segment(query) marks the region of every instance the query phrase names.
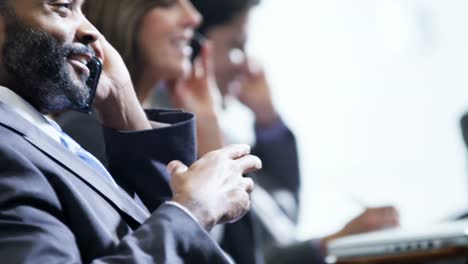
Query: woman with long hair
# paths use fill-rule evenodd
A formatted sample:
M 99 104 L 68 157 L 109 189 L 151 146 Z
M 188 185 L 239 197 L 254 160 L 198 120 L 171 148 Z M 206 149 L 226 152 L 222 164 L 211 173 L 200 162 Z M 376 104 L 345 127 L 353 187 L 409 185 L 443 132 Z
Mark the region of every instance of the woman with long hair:
M 144 106 L 150 106 L 153 92 L 161 87 L 167 89 L 175 106 L 194 113 L 197 119 L 197 134 L 198 152 L 200 156 L 209 151 L 223 146 L 221 135 L 218 128 L 215 110 L 214 95 L 216 89 L 213 77 L 211 58 L 212 48 L 209 42 L 203 43 L 199 57 L 191 63 L 192 49 L 190 44 L 194 36 L 195 30 L 201 22 L 201 17 L 189 0 L 95 0 L 84 3 L 83 11 L 87 17 L 116 49 L 120 53 L 130 72 L 135 89 L 140 102 Z M 75 138 L 79 144 L 105 163 L 105 149 L 100 127 L 93 117 L 77 113 L 68 113 L 59 117 L 58 121 L 66 132 Z

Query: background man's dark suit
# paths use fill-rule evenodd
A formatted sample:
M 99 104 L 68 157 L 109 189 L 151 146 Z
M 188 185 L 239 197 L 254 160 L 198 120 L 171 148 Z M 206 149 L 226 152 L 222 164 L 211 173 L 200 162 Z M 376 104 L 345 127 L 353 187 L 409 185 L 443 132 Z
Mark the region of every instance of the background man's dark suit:
M 324 263 L 317 241 L 294 242 L 287 245 L 281 245 L 271 233 L 275 226 L 271 226 L 265 218 L 258 215 L 257 212 L 261 211 L 258 206 L 269 206 L 268 204 L 256 203 L 254 195 L 252 211 L 249 218 L 245 218 L 237 223 L 226 225 L 225 234 L 221 246 L 236 259 L 242 259 L 246 263 L 257 263 L 278 264 L 293 263 L 297 264 L 306 263 L 311 264 Z M 299 212 L 300 178 L 298 150 L 295 137 L 290 129 L 282 125 L 274 132 L 275 136 L 270 138 L 262 138 L 257 131 L 256 142 L 252 152 L 263 160 L 263 170 L 256 173 L 257 189 L 262 188 L 270 194 L 283 214 L 293 225 L 297 224 Z M 280 192 L 290 195 L 289 203 L 283 203 L 280 197 L 275 195 Z M 247 238 L 250 243 L 240 243 Z
M 84 162 L 5 105 L 0 102 L 0 259 L 2 263 L 13 263 L 18 260 L 23 263 L 182 263 L 184 259 L 194 263 L 226 263 L 225 255 L 195 220 L 176 206 L 164 204 L 151 215 L 147 209 L 139 205 L 124 191 L 107 182 Z M 168 193 L 168 189 L 158 189 L 158 181 L 143 181 L 138 177 L 143 175 L 149 179 L 160 179 L 167 176 L 162 164 L 175 157 L 187 163 L 192 162 L 195 156 L 193 128 L 193 117 L 184 113 L 153 112 L 149 114 L 150 119 L 178 124 L 167 128 L 140 132 L 122 133 L 107 129 L 104 134 L 108 144 L 109 162 L 113 175 L 118 182 L 122 182 L 128 193 L 133 194 L 138 193 L 151 211 L 159 205 L 157 201 L 148 197 Z M 124 185 L 131 178 L 135 184 Z M 146 184 L 140 191 L 139 182 Z M 170 149 L 165 147 L 174 144 Z M 179 148 L 183 145 L 190 148 Z M 174 152 L 163 152 L 168 149 Z

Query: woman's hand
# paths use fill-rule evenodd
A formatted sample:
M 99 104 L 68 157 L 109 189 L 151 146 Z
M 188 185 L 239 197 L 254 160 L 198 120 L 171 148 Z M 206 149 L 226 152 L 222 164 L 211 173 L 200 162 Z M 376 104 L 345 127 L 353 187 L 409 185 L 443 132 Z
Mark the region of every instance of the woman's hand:
M 213 150 L 218 149 L 224 146 L 222 132 L 219 126 L 218 119 L 217 110 L 220 105 L 220 94 L 215 81 L 212 54 L 212 44 L 206 40 L 202 46 L 200 57 L 195 60 L 190 76 L 186 79 L 173 81 L 169 82 L 169 88 L 171 99 L 176 107 L 195 114 L 197 121 L 197 138 L 199 157 Z

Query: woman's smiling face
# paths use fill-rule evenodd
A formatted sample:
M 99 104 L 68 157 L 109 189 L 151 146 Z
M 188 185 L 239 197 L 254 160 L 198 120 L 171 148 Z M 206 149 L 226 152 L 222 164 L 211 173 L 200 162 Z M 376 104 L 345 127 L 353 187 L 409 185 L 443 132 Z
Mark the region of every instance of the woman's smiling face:
M 138 40 L 139 53 L 143 65 L 142 69 L 156 75 L 161 79 L 172 79 L 179 78 L 188 72 L 190 68 L 190 62 L 191 52 L 190 43 L 193 37 L 194 31 L 199 25 L 202 19 L 200 15 L 191 4 L 189 0 L 173 0 L 163 7 L 156 7 L 147 12 L 142 19 L 139 30 Z

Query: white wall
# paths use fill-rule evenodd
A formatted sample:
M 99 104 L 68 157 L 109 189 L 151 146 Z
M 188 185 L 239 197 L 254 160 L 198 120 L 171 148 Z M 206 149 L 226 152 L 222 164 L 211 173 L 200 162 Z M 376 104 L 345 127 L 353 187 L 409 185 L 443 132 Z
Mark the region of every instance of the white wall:
M 300 234 L 303 238 L 327 233 L 339 227 L 362 210 L 362 206 L 350 197 L 354 196 L 370 205 L 396 204 L 401 211 L 403 224 L 407 226 L 434 222 L 468 205 L 467 159 L 459 127 L 459 118 L 468 107 L 468 0 L 264 0 L 263 4 L 256 11 L 251 28 L 251 50 L 266 66 L 274 91 L 275 100 L 283 116 L 296 133 L 299 139 L 303 179 Z

